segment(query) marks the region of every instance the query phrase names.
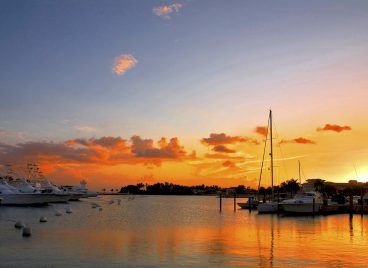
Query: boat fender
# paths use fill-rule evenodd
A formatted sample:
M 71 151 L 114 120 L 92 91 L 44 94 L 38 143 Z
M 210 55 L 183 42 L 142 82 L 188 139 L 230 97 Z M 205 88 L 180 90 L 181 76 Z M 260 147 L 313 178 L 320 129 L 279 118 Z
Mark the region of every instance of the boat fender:
M 61 216 L 62 214 L 60 211 L 56 211 L 55 214 L 55 216 Z
M 31 228 L 29 227 L 24 227 L 23 230 L 22 235 L 23 237 L 27 237 L 31 236 Z
M 39 221 L 42 223 L 44 223 L 48 221 L 46 217 L 45 216 L 41 216 L 43 217 L 40 217 Z
M 17 221 L 14 226 L 15 228 L 19 229 L 24 228 L 24 223 L 23 225 L 22 221 Z

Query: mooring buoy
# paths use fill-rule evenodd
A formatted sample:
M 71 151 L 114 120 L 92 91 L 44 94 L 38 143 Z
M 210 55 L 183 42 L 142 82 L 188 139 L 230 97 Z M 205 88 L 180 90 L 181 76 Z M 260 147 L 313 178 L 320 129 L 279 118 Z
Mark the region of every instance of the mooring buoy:
M 24 227 L 22 232 L 22 236 L 24 237 L 28 237 L 31 236 L 31 228 L 29 227 Z
M 24 225 L 22 221 L 17 221 L 14 226 L 15 228 L 20 229 L 24 227 Z
M 42 223 L 44 223 L 48 221 L 46 217 L 45 216 L 41 216 L 43 217 L 40 217 L 39 221 Z
M 60 211 L 56 211 L 55 214 L 55 216 L 61 216 L 62 214 Z

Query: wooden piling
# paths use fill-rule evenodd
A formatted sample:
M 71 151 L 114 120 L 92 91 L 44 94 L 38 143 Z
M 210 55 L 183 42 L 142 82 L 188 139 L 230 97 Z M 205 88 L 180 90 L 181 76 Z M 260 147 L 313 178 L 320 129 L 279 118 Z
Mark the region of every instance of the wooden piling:
M 234 212 L 236 212 L 236 193 L 234 193 Z
M 313 203 L 312 214 L 314 217 L 315 213 L 315 198 L 313 198 Z
M 354 210 L 353 203 L 353 195 L 350 195 L 349 200 L 349 213 L 351 218 L 353 214 L 353 208 Z
M 362 216 L 364 212 L 364 208 L 363 195 L 363 188 L 361 191 L 361 214 Z
M 362 216 L 364 213 L 364 201 L 362 197 L 361 213 Z
M 222 210 L 222 193 L 220 193 L 220 213 Z

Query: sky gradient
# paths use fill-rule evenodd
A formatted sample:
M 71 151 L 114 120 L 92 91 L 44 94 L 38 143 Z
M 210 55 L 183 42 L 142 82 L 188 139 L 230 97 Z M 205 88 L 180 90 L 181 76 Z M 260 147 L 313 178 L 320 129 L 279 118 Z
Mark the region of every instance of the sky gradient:
M 264 137 L 257 127 L 267 126 L 268 109 L 273 108 L 276 133 L 275 159 L 285 159 L 276 162 L 276 182 L 298 176 L 297 161 L 301 161 L 305 178 L 321 178 L 333 181 L 368 180 L 368 119 L 367 115 L 368 83 L 368 1 L 95 1 L 0 1 L 0 156 L 1 163 L 11 163 L 21 170 L 27 162 L 38 162 L 47 176 L 58 184 L 74 184 L 84 177 L 92 188 L 117 187 L 131 183 L 165 181 L 184 184 L 257 185 Z M 267 170 L 263 184 L 270 185 Z

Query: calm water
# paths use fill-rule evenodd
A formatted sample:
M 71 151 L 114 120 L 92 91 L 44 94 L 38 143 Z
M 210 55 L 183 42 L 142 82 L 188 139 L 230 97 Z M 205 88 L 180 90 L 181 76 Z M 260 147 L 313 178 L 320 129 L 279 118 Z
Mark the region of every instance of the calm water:
M 366 267 L 368 260 L 368 216 L 355 215 L 351 221 L 348 215 L 340 215 L 324 217 L 283 217 L 275 215 L 259 215 L 255 212 L 250 213 L 245 210 L 237 210 L 234 214 L 232 198 L 224 200 L 223 213 L 218 212 L 218 199 L 214 197 L 142 196 L 136 196 L 134 200 L 117 196 L 103 196 L 69 204 L 59 204 L 36 208 L 0 207 L 0 267 L 106 267 L 139 266 L 144 267 L 235 266 L 285 267 L 290 266 Z M 20 231 L 14 228 L 14 220 L 21 219 L 32 227 L 32 237 L 23 239 Z M 91 208 L 92 201 L 101 204 L 103 211 Z M 49 220 L 46 224 L 38 222 L 40 216 L 46 216 Z M 112 199 L 122 199 L 121 205 L 108 203 Z M 66 207 L 72 207 L 73 214 L 65 214 Z M 56 210 L 61 210 L 64 214 L 59 217 L 54 216 Z

